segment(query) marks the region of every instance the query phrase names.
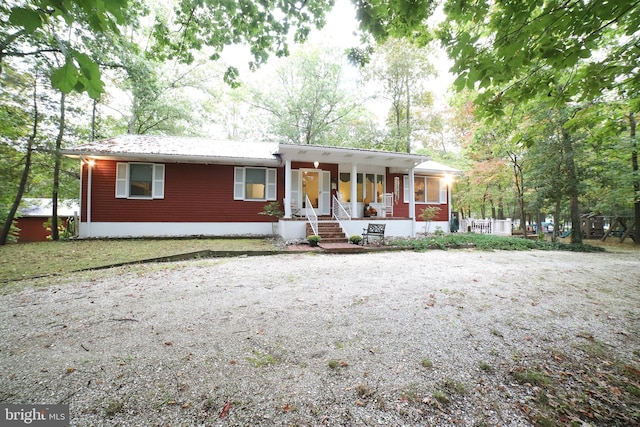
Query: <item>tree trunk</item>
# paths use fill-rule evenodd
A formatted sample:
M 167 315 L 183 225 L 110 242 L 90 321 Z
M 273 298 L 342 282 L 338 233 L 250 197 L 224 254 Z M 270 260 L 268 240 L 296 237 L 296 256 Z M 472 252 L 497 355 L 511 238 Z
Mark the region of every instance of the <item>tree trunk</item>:
M 410 115 L 411 99 L 411 95 L 409 85 L 409 78 L 407 75 L 405 78 L 406 102 L 406 134 L 407 132 L 406 139 L 406 152 L 411 154 L 411 128 Z
M 571 243 L 576 244 L 582 244 L 582 233 L 580 227 L 579 187 L 577 173 L 574 158 L 575 154 L 570 133 L 564 128 L 562 128 L 562 142 L 565 154 L 566 154 L 566 172 L 567 194 L 570 200 L 571 225 L 572 229 L 571 236 Z
M 520 211 L 520 228 L 523 232 L 525 238 L 527 234 L 526 227 L 525 207 L 524 198 L 524 193 L 523 174 L 521 165 L 518 164 L 518 159 L 516 154 L 512 153 L 509 156 L 512 162 L 513 166 L 515 185 L 517 194 L 516 194 L 519 205 Z
M 60 112 L 59 131 L 56 140 L 55 152 L 54 153 L 55 158 L 53 180 L 52 209 L 52 221 L 51 226 L 52 240 L 59 241 L 58 207 L 59 181 L 61 157 L 60 153 L 65 127 L 65 105 L 66 95 L 61 91 L 60 104 Z
M 636 134 L 636 126 L 635 115 L 632 111 L 629 115 L 630 133 L 630 137 L 632 145 L 632 168 L 634 179 L 633 183 L 634 193 L 634 222 L 635 226 L 634 233 L 634 241 L 636 245 L 640 245 L 640 179 L 638 173 L 638 152 Z
M 560 200 L 556 200 L 553 217 L 554 219 L 554 229 L 552 235 L 552 242 L 556 242 L 557 241 L 558 233 L 558 227 L 560 223 L 561 206 L 561 202 Z
M 34 116 L 32 129 L 32 133 L 27 142 L 27 150 L 25 158 L 25 163 L 18 189 L 15 199 L 6 219 L 0 238 L 0 245 L 5 245 L 7 242 L 11 227 L 26 187 L 30 171 L 33 148 L 37 134 L 38 117 L 37 100 L 37 86 L 34 80 L 33 100 L 34 110 Z

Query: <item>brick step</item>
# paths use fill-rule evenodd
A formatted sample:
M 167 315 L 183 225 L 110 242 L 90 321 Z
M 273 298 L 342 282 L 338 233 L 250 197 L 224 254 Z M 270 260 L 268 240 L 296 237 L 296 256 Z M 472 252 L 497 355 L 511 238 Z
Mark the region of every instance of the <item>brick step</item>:
M 338 223 L 334 222 L 318 222 L 318 234 L 321 238 L 321 243 L 344 243 L 349 241 L 347 237 Z M 307 224 L 306 231 L 308 235 L 313 234 L 310 224 Z

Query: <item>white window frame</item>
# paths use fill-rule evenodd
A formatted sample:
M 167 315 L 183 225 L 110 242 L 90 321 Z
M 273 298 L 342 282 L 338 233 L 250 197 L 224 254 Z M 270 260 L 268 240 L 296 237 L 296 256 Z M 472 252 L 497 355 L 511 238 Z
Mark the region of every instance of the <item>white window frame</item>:
M 116 165 L 116 173 L 115 196 L 116 198 L 139 199 L 143 200 L 164 199 L 165 164 L 161 164 L 137 162 L 130 163 L 118 162 Z M 151 196 L 130 196 L 130 165 L 148 165 L 152 166 L 152 181 Z
M 277 169 L 261 167 L 234 167 L 234 200 L 252 201 L 256 202 L 273 201 L 277 200 Z M 245 178 L 247 169 L 257 169 L 265 171 L 265 198 L 260 199 L 252 198 L 246 198 L 246 182 Z
M 415 193 L 414 196 L 414 203 L 419 204 L 447 204 L 447 195 L 446 186 L 443 186 L 442 180 L 437 177 L 433 176 L 421 175 L 415 175 L 414 180 L 419 178 L 424 179 L 425 187 L 425 196 L 427 193 L 427 187 L 428 179 L 437 180 L 438 186 L 439 201 L 429 201 L 425 199 L 427 201 L 419 201 L 415 200 Z M 404 203 L 409 203 L 409 178 L 408 174 L 403 176 L 404 196 Z

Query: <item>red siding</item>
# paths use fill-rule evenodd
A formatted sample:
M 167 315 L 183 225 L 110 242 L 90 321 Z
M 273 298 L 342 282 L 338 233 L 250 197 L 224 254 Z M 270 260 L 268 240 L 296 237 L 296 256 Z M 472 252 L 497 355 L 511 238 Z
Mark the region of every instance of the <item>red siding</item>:
M 16 220 L 16 224 L 20 231 L 18 238 L 18 242 L 22 243 L 29 242 L 38 242 L 47 240 L 47 236 L 51 235 L 50 231 L 46 230 L 43 225 L 49 218 L 35 217 L 23 217 Z
M 22 217 L 16 219 L 16 224 L 20 231 L 18 238 L 18 243 L 36 242 L 47 241 L 47 238 L 51 236 L 51 232 L 45 229 L 44 224 L 50 218 L 38 217 Z M 67 217 L 59 217 L 60 224 L 65 225 L 68 219 Z
M 263 201 L 255 202 L 239 201 L 233 200 L 234 178 L 234 165 L 165 164 L 165 190 L 164 199 L 147 200 L 115 198 L 115 183 L 116 161 L 100 160 L 92 168 L 92 221 L 98 222 L 270 222 L 271 218 L 260 213 L 267 202 Z M 277 193 L 280 200 L 284 192 L 284 168 L 278 168 L 277 175 L 278 186 Z M 86 193 L 87 177 L 85 172 L 82 205 L 86 206 Z M 86 210 L 83 208 L 83 220 L 86 220 Z
M 391 193 L 394 192 L 394 178 L 399 176 L 400 182 L 400 194 L 398 203 L 394 207 L 394 217 L 402 217 L 407 218 L 409 215 L 409 204 L 404 202 L 404 195 L 403 174 L 393 174 L 387 173 L 386 191 Z M 430 206 L 436 206 L 440 208 L 440 210 L 433 219 L 433 221 L 448 221 L 448 203 L 444 204 L 420 204 L 416 203 L 415 208 L 415 216 L 416 220 L 419 220 L 419 216 L 424 208 Z

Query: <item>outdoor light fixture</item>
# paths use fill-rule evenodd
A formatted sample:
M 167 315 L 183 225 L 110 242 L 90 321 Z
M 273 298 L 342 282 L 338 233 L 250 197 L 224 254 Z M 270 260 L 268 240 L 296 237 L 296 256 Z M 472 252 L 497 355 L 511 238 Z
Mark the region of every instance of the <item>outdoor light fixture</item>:
M 313 163 L 315 168 L 317 169 L 319 165 L 319 163 L 320 162 L 316 161 Z

